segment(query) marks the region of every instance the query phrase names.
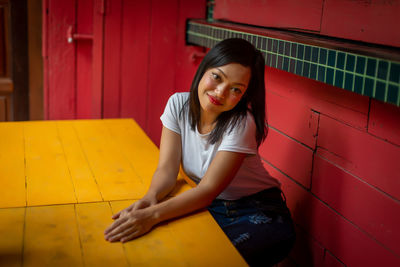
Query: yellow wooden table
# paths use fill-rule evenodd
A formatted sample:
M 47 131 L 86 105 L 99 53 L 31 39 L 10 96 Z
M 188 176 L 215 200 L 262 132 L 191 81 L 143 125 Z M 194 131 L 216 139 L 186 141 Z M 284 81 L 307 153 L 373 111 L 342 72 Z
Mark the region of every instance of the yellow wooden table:
M 158 149 L 134 121 L 130 119 L 110 120 L 20 122 L 0 123 L 0 266 L 210 266 L 243 266 L 247 265 L 206 210 L 157 226 L 149 234 L 124 244 L 118 243 L 110 243 L 104 240 L 103 231 L 112 222 L 111 215 L 140 198 L 146 191 L 149 185 L 158 160 Z M 179 176 L 177 186 L 172 195 L 177 194 L 191 187 Z

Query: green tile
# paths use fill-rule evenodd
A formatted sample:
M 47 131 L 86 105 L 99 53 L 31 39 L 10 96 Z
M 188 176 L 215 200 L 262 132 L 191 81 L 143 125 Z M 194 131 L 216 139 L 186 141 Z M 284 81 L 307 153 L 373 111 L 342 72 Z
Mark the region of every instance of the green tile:
M 398 83 L 400 82 L 400 64 L 394 63 L 392 61 L 390 71 L 390 75 L 389 80 L 393 82 Z
M 323 66 L 318 66 L 318 81 L 324 82 L 325 76 L 325 67 Z
M 272 43 L 272 52 L 277 53 L 278 49 L 278 41 L 277 40 L 273 40 Z
M 315 47 L 312 47 L 312 50 L 311 61 L 315 63 L 318 63 L 318 58 L 319 48 Z
M 320 48 L 319 60 L 319 64 L 327 65 L 326 64 L 327 54 L 327 50 L 324 48 Z
M 295 71 L 296 61 L 294 59 L 290 59 L 289 64 L 289 72 L 294 73 L 295 73 Z
M 304 53 L 304 45 L 300 44 L 298 44 L 298 57 L 299 59 L 303 59 Z
M 346 66 L 346 70 L 353 72 L 354 71 L 355 61 L 355 56 L 353 55 L 349 55 L 348 53 L 347 57 Z
M 267 43 L 267 49 L 268 51 L 272 51 L 272 39 L 268 38 Z
M 350 73 L 346 73 L 345 76 L 345 83 L 344 85 L 345 89 L 352 91 L 353 89 L 353 79 L 354 75 Z
M 284 42 L 283 41 L 279 41 L 278 48 L 278 53 L 282 55 L 284 54 Z
M 363 74 L 364 74 L 365 66 L 366 62 L 366 58 L 362 56 L 357 56 L 356 67 L 356 73 Z
M 354 88 L 354 92 L 361 94 L 362 94 L 363 88 L 363 78 L 359 76 L 355 76 Z
M 288 71 L 289 71 L 289 58 L 285 57 L 284 56 L 283 69 L 283 70 Z
M 380 60 L 378 64 L 378 75 L 377 73 L 378 78 L 385 80 L 386 80 L 388 69 L 388 63 L 389 62 L 385 61 Z
M 303 62 L 299 60 L 297 60 L 296 69 L 296 73 L 294 74 L 301 75 L 302 75 L 302 72 Z
M 275 54 L 272 54 L 271 57 L 271 67 L 275 67 L 274 68 L 278 65 L 276 65 L 277 59 Z
M 297 44 L 293 43 L 292 42 L 291 51 L 291 55 L 290 53 L 291 57 L 297 57 Z
M 284 55 L 289 56 L 290 56 L 290 43 L 289 42 L 285 42 L 284 51 Z
M 317 65 L 315 64 L 311 64 L 310 67 L 310 76 L 308 76 L 312 79 L 316 80 L 317 76 Z
M 368 76 L 375 77 L 376 63 L 376 59 L 368 58 L 367 63 L 367 68 L 366 73 Z
M 311 47 L 309 46 L 305 46 L 304 59 L 305 60 L 310 61 L 311 59 Z
M 266 51 L 267 41 L 267 39 L 266 38 L 262 38 L 261 49 L 265 51 Z
M 343 75 L 344 75 L 343 71 L 337 70 L 336 71 L 335 76 L 335 80 L 334 85 L 338 87 L 342 87 L 343 85 L 342 86 L 343 82 Z
M 346 54 L 342 52 L 338 52 L 337 56 L 337 60 L 336 67 L 340 69 L 344 70 L 344 67 Z
M 397 103 L 398 96 L 400 89 L 398 86 L 390 85 L 389 84 L 388 91 L 387 101 L 394 104 L 398 104 Z
M 386 100 L 385 99 L 385 83 L 379 82 L 378 81 L 376 85 L 375 98 L 382 101 Z
M 303 76 L 305 77 L 309 77 L 310 71 L 310 63 L 306 62 L 304 62 L 303 71 Z
M 333 85 L 334 83 L 333 79 L 334 75 L 334 70 L 330 68 L 327 68 L 326 71 L 326 83 L 331 84 L 329 85 Z
M 283 57 L 282 56 L 278 56 L 277 61 L 277 68 L 279 69 L 283 69 Z
M 335 67 L 336 63 L 336 52 L 332 50 L 329 50 L 328 55 L 328 66 Z
M 368 96 L 373 97 L 373 90 L 374 84 L 374 80 L 369 78 L 365 78 L 364 95 Z

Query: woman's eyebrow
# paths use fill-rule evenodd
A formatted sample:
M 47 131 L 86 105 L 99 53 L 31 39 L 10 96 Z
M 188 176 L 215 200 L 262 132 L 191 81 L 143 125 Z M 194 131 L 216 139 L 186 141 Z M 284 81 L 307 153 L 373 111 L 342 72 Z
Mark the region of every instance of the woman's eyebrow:
M 236 85 L 241 85 L 241 86 L 245 87 L 248 86 L 242 83 L 236 82 L 232 83 Z M 216 68 L 217 70 L 223 74 L 223 77 L 224 75 L 226 79 L 227 77 L 227 76 L 220 68 Z

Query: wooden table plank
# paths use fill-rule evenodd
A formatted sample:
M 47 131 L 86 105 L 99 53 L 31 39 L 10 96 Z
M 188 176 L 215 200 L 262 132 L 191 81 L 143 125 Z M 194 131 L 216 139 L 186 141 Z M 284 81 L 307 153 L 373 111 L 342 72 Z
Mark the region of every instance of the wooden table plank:
M 0 196 L 0 207 L 20 207 L 26 205 L 25 174 L 24 151 L 23 123 L 1 123 L 0 126 Z
M 207 266 L 211 263 L 215 266 L 247 266 L 247 264 L 220 228 L 208 211 L 202 211 L 180 218 L 169 223 L 174 238 L 181 243 L 182 250 L 181 255 L 188 260 L 190 266 Z
M 23 233 L 24 226 L 25 208 L 8 208 L 6 209 L 0 209 L 0 232 L 1 230 L 0 239 L 0 266 L 21 266 L 22 262 Z
M 69 267 L 83 266 L 83 262 L 74 205 L 71 204 L 67 205 L 60 205 L 36 207 L 26 207 L 25 232 L 25 237 L 23 257 L 23 266 L 55 266 L 60 267 L 64 266 Z
M 157 147 L 133 119 L 126 119 L 124 120 L 104 120 L 105 123 L 119 148 L 124 155 L 131 163 L 134 167 L 134 171 L 140 176 L 147 188 L 150 184 L 153 174 L 157 167 L 159 155 L 159 151 Z
M 72 121 L 59 121 L 57 124 L 61 141 L 64 149 L 65 154 L 75 191 L 78 203 L 85 202 L 94 202 L 103 200 L 96 180 L 91 170 L 75 130 Z
M 108 202 L 103 202 L 99 203 L 93 203 L 77 204 L 76 209 L 81 243 L 82 245 L 82 252 L 84 259 L 85 266 L 128 266 L 128 264 L 123 247 L 122 243 L 110 243 L 105 241 L 103 233 L 107 226 L 109 226 L 112 222 L 111 218 L 112 214 L 110 206 Z
M 121 152 L 121 148 L 117 145 L 103 121 L 76 121 L 74 125 L 92 171 L 99 186 L 102 195 L 105 200 L 137 199 L 143 196 L 147 189 L 139 176 L 134 171 L 133 167 Z
M 56 122 L 47 121 L 45 122 L 24 122 L 26 171 L 27 189 L 27 206 L 53 204 L 76 203 L 76 199 L 73 185 L 71 179 L 62 144 L 58 132 Z
M 143 236 L 124 244 L 128 260 L 131 266 L 187 266 L 187 259 L 179 255 L 184 254 L 184 248 L 180 246 L 176 239 L 172 234 L 168 224 L 163 224 L 156 227 L 150 232 Z M 133 201 L 114 201 L 110 203 L 114 214 L 133 203 Z

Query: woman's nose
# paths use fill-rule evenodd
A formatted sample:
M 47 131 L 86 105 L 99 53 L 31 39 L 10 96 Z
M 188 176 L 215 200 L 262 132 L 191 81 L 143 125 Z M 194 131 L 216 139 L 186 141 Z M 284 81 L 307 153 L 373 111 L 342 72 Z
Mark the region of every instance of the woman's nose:
M 225 98 L 226 93 L 227 91 L 227 87 L 228 89 L 227 85 L 223 84 L 219 84 L 221 85 L 218 85 L 215 91 L 216 91 L 216 96 L 220 98 Z

